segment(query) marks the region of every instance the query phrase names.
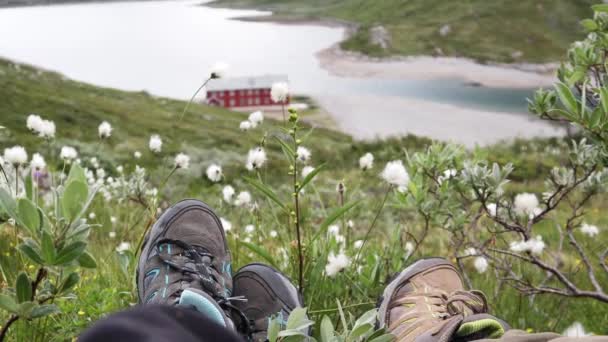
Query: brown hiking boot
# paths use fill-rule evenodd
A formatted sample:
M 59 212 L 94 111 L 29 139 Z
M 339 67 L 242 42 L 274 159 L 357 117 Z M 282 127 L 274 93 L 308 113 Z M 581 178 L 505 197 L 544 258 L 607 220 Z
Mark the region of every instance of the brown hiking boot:
M 458 336 L 457 332 L 466 317 L 474 318 L 480 317 L 466 327 L 464 334 L 469 335 L 479 333 L 494 336 L 504 330 L 498 320 L 488 315 L 475 315 L 487 313 L 487 302 L 484 295 L 477 291 L 465 292 L 461 276 L 453 265 L 441 258 L 431 258 L 417 261 L 399 274 L 385 289 L 379 309 L 379 324 L 395 337 L 397 341 L 414 342 L 445 342 Z

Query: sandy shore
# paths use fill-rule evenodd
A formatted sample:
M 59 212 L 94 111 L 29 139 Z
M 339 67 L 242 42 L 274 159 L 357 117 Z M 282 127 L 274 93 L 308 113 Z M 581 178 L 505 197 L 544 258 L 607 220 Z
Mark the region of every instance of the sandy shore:
M 336 45 L 317 53 L 320 65 L 334 75 L 344 77 L 421 80 L 436 79 L 462 79 L 464 82 L 480 86 L 502 88 L 525 88 L 550 87 L 555 81 L 555 71 L 558 65 L 554 63 L 537 65 L 533 64 L 503 64 L 483 65 L 472 60 L 463 58 L 447 57 L 416 56 L 381 59 L 364 56 L 360 54 L 344 51 Z

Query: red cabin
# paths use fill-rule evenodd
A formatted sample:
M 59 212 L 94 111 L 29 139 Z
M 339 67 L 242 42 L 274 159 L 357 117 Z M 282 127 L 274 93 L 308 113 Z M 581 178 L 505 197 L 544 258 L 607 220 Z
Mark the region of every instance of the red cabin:
M 288 76 L 274 75 L 267 75 L 257 77 L 249 77 L 231 78 L 211 80 L 207 87 L 206 102 L 211 105 L 219 106 L 228 108 L 235 107 L 252 107 L 280 105 L 282 103 L 276 103 L 271 100 L 271 90 L 273 83 L 282 82 L 288 83 Z M 289 104 L 290 100 L 288 97 L 284 104 Z

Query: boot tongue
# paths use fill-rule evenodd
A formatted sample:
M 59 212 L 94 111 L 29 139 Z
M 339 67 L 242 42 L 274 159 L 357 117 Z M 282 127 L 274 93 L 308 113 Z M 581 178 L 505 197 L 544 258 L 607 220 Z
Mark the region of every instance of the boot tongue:
M 488 314 L 476 314 L 465 317 L 460 326 L 455 332 L 453 338 L 454 341 L 470 341 L 487 338 L 488 339 L 494 339 L 502 337 L 507 329 L 508 331 L 510 328 L 505 322 L 495 317 Z

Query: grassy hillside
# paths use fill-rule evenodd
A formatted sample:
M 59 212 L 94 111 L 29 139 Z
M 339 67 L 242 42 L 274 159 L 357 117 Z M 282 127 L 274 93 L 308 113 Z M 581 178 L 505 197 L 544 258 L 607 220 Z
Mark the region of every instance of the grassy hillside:
M 160 193 L 161 207 L 184 197 L 202 198 L 218 208 L 220 215 L 234 223 L 230 241 L 235 257 L 234 269 L 252 260 L 261 261 L 260 257 L 252 254 L 240 244 L 245 224 L 259 223 L 254 240 L 276 256 L 293 244 L 288 228 L 270 218 L 273 209 L 255 189 L 243 182 L 245 155 L 250 148 L 260 143 L 262 132 L 268 132 L 266 138 L 269 164 L 260 175 L 275 191 L 285 197 L 290 193 L 286 164 L 280 161 L 280 146 L 271 141 L 283 124 L 267 119 L 257 131 L 240 132 L 237 125 L 246 115 L 196 104 L 182 120 L 178 117 L 186 103 L 177 100 L 155 97 L 143 92 L 127 92 L 98 87 L 66 79 L 58 74 L 0 59 L 0 127 L 0 150 L 16 144 L 25 145 L 30 155 L 38 150 L 50 161 L 54 160 L 61 146 L 67 144 L 77 147 L 84 165 L 90 167 L 89 157 L 96 157 L 109 175 L 118 177 L 116 166 L 121 165 L 130 172 L 138 164 L 147 167 L 147 180 L 157 187 L 165 179 L 175 154 L 184 150 L 192 159 L 190 169 L 176 172 Z M 141 219 L 147 212 L 131 201 L 115 203 L 96 198 L 92 210 L 96 215 L 92 220 L 95 225 L 90 237 L 91 251 L 98 261 L 98 269 L 78 271 L 82 280 L 75 289 L 75 296 L 67 296 L 57 301 L 63 312 L 42 323 L 21 321 L 14 325 L 13 340 L 35 340 L 43 329 L 47 329 L 40 340 L 61 340 L 75 336 L 97 319 L 137 302 L 133 278 L 134 255 L 116 253 L 115 249 L 120 241 L 131 242 L 133 252 L 146 225 Z M 339 181 L 346 184 L 346 201 L 359 200 L 362 204 L 350 213 L 348 218 L 354 220 L 353 237 L 361 237 L 374 217 L 378 200 L 386 190 L 378 175 L 384 163 L 424 149 L 431 143 L 428 139 L 415 137 L 369 142 L 357 142 L 347 135 L 328 130 L 304 127 L 303 144 L 312 150 L 314 166 L 327 162 L 327 168 L 306 192 L 304 201 L 306 218 L 307 236 L 311 235 L 324 217 L 339 205 L 336 187 Z M 317 319 L 323 314 L 335 315 L 336 298 L 355 315 L 372 308 L 389 274 L 404 265 L 403 250 L 400 246 L 403 232 L 418 233 L 423 228 L 415 213 L 401 209 L 395 201 L 390 201 L 380 215 L 365 260 L 368 265 L 376 265 L 374 257 L 382 251 L 388 252 L 385 269 L 372 280 L 352 270 L 350 277 L 338 278 L 338 286 L 310 290 L 306 304 Z M 595 333 L 608 333 L 604 323 L 608 318 L 608 306 L 595 301 L 539 295 L 532 300 L 521 295 L 511 288 L 497 283 L 493 273 L 477 274 L 470 264 L 466 269 L 474 285 L 491 295 L 491 311 L 519 328 L 562 331 L 574 321 L 579 321 Z M 516 170 L 506 191 L 512 193 L 527 191 L 542 192 L 542 179 L 554 165 L 564 162 L 563 140 L 522 141 L 483 148 L 470 152 L 502 163 L 513 162 Z M 232 184 L 238 191 L 249 190 L 260 205 L 259 218 L 248 209 L 231 207 L 221 201 L 221 189 L 224 184 Z M 25 124 L 27 114 L 33 112 L 56 122 L 57 139 L 48 145 L 27 131 Z M 0 268 L 15 261 L 14 229 L 0 221 Z M 425 245 L 411 259 L 444 254 L 449 238 L 447 234 L 433 234 Z M 589 206 L 591 220 L 604 227 L 608 225 L 608 219 L 600 215 L 608 210 L 606 201 L 596 201 Z M 221 184 L 211 183 L 204 176 L 204 170 L 210 163 L 219 163 L 224 167 L 225 178 Z M 160 134 L 165 141 L 160 159 L 147 150 L 147 142 L 150 134 Z M 358 158 L 365 152 L 373 152 L 376 158 L 376 168 L 365 173 L 358 168 Z M 97 124 L 106 119 L 115 127 L 111 137 L 107 142 L 100 143 L 97 134 Z M 548 223 L 538 228 L 546 236 L 548 243 L 556 243 L 552 225 Z M 271 229 L 279 231 L 279 238 L 273 240 L 266 235 Z M 50 169 L 61 173 L 62 164 L 51 164 Z M 134 150 L 143 152 L 142 160 L 133 159 Z M 282 269 L 293 276 L 295 270 L 287 265 Z M 342 286 L 354 280 L 358 286 Z M 116 232 L 116 238 L 108 238 L 110 231 Z M 323 267 L 326 260 L 313 260 Z M 0 310 L 0 323 L 7 320 Z M 598 244 L 607 236 L 603 231 Z M 6 285 L 0 281 L 0 292 Z
M 351 0 L 218 0 L 213 3 L 218 6 L 257 8 L 273 10 L 279 18 L 332 18 L 356 23 L 359 27 L 356 33 L 342 44 L 343 48 L 375 56 L 400 55 L 433 55 L 464 56 L 482 61 L 515 62 L 551 62 L 560 59 L 569 43 L 582 37 L 582 31 L 574 29 L 579 20 L 591 15 L 590 5 L 599 1 L 585 0 L 526 0 L 516 1 L 494 0 L 472 0 L 462 1 L 440 0 L 383 0 L 379 1 Z M 390 35 L 391 43 L 386 50 L 370 43 L 370 28 L 378 25 L 384 26 Z M 449 32 L 443 37 L 439 31 L 445 25 L 449 25 Z

